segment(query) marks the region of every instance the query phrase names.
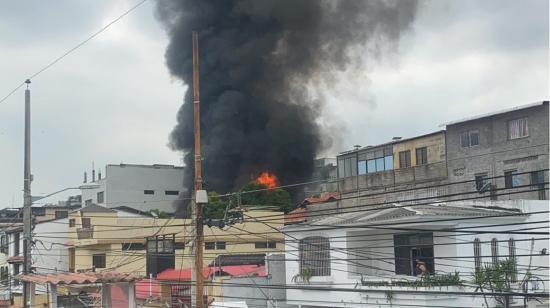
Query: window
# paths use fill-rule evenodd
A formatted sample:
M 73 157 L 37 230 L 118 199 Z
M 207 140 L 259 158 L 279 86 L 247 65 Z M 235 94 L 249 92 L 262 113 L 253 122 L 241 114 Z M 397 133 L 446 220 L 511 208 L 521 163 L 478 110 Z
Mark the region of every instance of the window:
M 481 244 L 479 238 L 475 238 L 474 243 L 473 241 L 474 248 L 473 246 L 474 255 L 474 259 L 475 271 L 477 272 L 481 270 Z
M 14 236 L 14 252 L 13 256 L 19 256 L 20 252 L 20 235 L 19 233 L 15 233 Z
M 363 175 L 367 173 L 367 162 L 364 160 L 358 162 L 358 173 L 359 175 Z
M 385 156 L 384 159 L 385 166 L 385 170 L 393 170 L 393 155 L 388 155 L 390 156 Z
M 272 241 L 268 241 L 266 242 L 256 242 L 255 244 L 255 248 L 258 249 L 264 249 L 268 248 L 271 249 L 276 248 L 276 242 Z
M 396 274 L 416 276 L 421 274 L 417 269 L 417 260 L 425 263 L 429 273 L 435 273 L 434 262 L 433 235 L 432 233 L 421 233 L 419 234 L 398 234 L 394 235 L 395 270 Z
M 144 194 L 147 195 L 154 195 L 154 190 L 144 190 Z
M 89 200 L 85 200 L 85 206 L 88 206 L 92 204 L 92 199 L 87 199 Z
M 472 131 L 468 131 L 461 133 L 460 138 L 461 146 L 464 147 L 471 147 L 479 145 L 479 131 L 477 130 L 470 130 Z
M 508 137 L 511 141 L 511 139 L 516 139 L 526 137 L 529 135 L 528 128 L 528 123 L 527 118 L 520 118 L 522 119 L 517 119 L 509 121 L 508 124 Z
M 167 190 L 166 192 L 165 190 L 165 195 L 175 195 L 175 196 L 179 195 L 179 191 Z
M 20 272 L 20 264 L 14 264 L 13 267 L 13 272 L 14 272 L 13 276 L 17 276 Z M 20 285 L 20 281 L 15 279 L 13 281 L 13 285 Z
M 125 251 L 129 251 L 144 250 L 146 249 L 145 245 L 141 243 L 123 243 L 122 246 L 122 250 Z
M 498 244 L 498 240 L 495 238 L 494 237 L 491 241 L 491 250 L 492 262 L 493 264 L 497 264 L 499 260 Z
M 406 150 L 408 151 L 403 151 L 399 152 L 399 164 L 400 168 L 406 168 L 411 166 L 411 163 L 410 150 Z
M 60 219 L 69 217 L 68 216 L 68 211 L 55 211 L 55 219 Z
M 100 203 L 98 204 L 104 203 L 104 192 L 102 191 L 100 192 L 98 192 L 97 195 L 97 203 Z
M 205 250 L 222 250 L 226 249 L 226 243 L 225 241 L 221 241 L 219 242 L 205 242 Z
M 82 224 L 82 228 L 91 228 L 91 220 L 92 219 L 83 217 L 81 220 Z
M 92 264 L 94 268 L 105 268 L 106 266 L 106 256 L 103 252 L 103 254 L 94 254 L 92 257 Z
M 476 190 L 480 192 L 484 192 L 489 190 L 489 181 L 488 177 L 486 173 L 482 174 L 480 174 L 475 176 L 475 178 Z
M 507 171 L 504 173 L 505 181 L 505 188 L 511 188 L 519 186 L 519 175 L 518 175 L 516 170 L 512 170 L 514 171 Z
M 517 274 L 516 276 L 517 267 L 515 262 L 517 261 L 516 258 L 516 253 L 515 240 L 512 238 L 510 238 L 508 242 L 509 254 L 509 259 L 515 261 L 514 264 L 514 269 L 510 278 L 511 278 L 511 282 L 516 282 L 517 280 Z
M 330 243 L 327 238 L 318 236 L 313 236 L 311 237 L 307 237 L 299 241 L 299 249 L 300 271 L 301 272 L 305 269 L 311 270 L 313 276 L 331 276 L 330 257 Z
M 338 176 L 341 178 L 356 176 L 357 174 L 358 169 L 357 158 L 356 156 L 347 156 L 349 157 L 342 158 L 338 160 L 338 172 L 339 172 Z
M 417 148 L 416 151 L 416 165 L 423 165 L 428 163 L 427 156 L 427 147 L 423 147 L 421 148 Z
M 393 155 L 391 146 L 386 148 L 375 150 L 371 150 L 367 152 L 360 153 L 358 156 L 358 174 L 361 175 L 368 173 L 371 173 L 385 171 L 393 169 Z
M 69 219 L 69 227 L 75 227 L 75 219 Z
M 535 186 L 536 187 L 533 187 L 538 189 L 538 196 L 539 200 L 545 200 L 546 198 L 546 191 L 545 184 L 544 171 L 535 171 L 530 173 L 530 177 L 531 185 Z
M 372 159 L 367 161 L 367 172 L 371 173 L 376 172 L 376 164 L 374 159 Z
M 6 235 L 2 235 L 0 238 L 0 253 L 4 253 L 4 254 L 8 255 L 8 242 L 7 237 Z
M 169 254 L 174 252 L 174 235 L 170 236 L 164 235 L 159 236 L 147 239 L 147 253 L 161 254 L 165 253 Z M 141 247 L 145 248 L 143 244 L 135 243 L 122 244 L 134 247 L 138 250 L 137 248 L 141 248 Z
M 5 286 L 6 285 L 8 285 L 9 273 L 8 275 L 9 268 L 6 266 L 2 266 L 0 269 L 0 283 Z

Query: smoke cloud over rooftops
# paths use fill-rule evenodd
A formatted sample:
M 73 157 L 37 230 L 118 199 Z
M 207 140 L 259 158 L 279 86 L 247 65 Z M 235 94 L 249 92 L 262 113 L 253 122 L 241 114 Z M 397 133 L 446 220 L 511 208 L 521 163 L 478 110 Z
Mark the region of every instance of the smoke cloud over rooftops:
M 311 173 L 315 156 L 330 144 L 330 133 L 326 133 L 318 120 L 323 108 L 323 99 L 312 95 L 308 89 L 330 77 L 331 72 L 347 70 L 357 59 L 348 51 L 374 42 L 387 43 L 395 42 L 414 20 L 417 9 L 417 1 L 380 1 L 352 0 L 332 1 L 310 0 L 223 0 L 159 0 L 157 4 L 157 17 L 165 27 L 170 40 L 165 56 L 170 72 L 189 86 L 192 81 L 192 62 L 191 31 L 199 31 L 203 176 L 208 190 L 215 190 L 222 193 L 234 190 L 265 170 L 276 174 L 282 184 L 289 184 L 307 180 Z M 172 149 L 184 151 L 186 168 L 184 184 L 190 191 L 193 181 L 193 120 L 191 90 L 187 92 L 177 116 L 177 123 L 169 138 Z

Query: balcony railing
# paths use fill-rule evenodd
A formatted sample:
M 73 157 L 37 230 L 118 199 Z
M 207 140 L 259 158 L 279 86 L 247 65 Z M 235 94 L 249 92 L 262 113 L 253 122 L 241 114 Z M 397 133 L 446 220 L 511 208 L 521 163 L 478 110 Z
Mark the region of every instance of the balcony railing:
M 92 239 L 93 237 L 93 227 L 90 227 L 86 228 L 78 228 L 77 231 L 77 238 L 80 239 Z

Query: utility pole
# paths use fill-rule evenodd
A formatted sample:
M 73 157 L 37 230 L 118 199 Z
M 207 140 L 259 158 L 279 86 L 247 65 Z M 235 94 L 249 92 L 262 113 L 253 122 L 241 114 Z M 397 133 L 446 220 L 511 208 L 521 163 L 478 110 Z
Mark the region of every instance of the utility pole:
M 191 292 L 195 294 L 195 308 L 204 308 L 203 273 L 203 232 L 202 209 L 201 203 L 197 202 L 197 192 L 202 190 L 201 155 L 200 128 L 200 102 L 199 79 L 199 62 L 198 39 L 198 32 L 192 31 L 193 73 L 193 79 L 192 83 L 193 97 L 194 127 L 194 135 L 195 173 L 193 209 L 195 222 L 195 244 L 193 273 L 195 284 L 195 292 Z
M 32 238 L 31 234 L 32 230 L 31 226 L 32 222 L 32 212 L 31 207 L 32 203 L 31 194 L 31 183 L 32 179 L 30 163 L 30 158 L 31 154 L 30 149 L 30 124 L 31 120 L 30 116 L 31 112 L 30 107 L 30 93 L 29 84 L 32 82 L 28 79 L 24 82 L 28 85 L 25 91 L 25 114 L 24 145 L 24 195 L 23 218 L 24 225 L 23 234 L 23 251 L 24 257 L 23 270 L 23 274 L 27 274 L 31 272 L 31 254 Z M 34 302 L 34 294 L 31 282 L 24 281 L 23 286 L 23 304 L 25 308 Z

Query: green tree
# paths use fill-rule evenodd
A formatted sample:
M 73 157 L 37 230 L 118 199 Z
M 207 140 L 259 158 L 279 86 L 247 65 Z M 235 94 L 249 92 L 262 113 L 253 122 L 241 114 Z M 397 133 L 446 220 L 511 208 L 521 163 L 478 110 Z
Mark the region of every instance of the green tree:
M 280 211 L 287 213 L 293 209 L 291 198 L 290 194 L 286 190 L 279 188 L 271 189 L 267 189 L 266 185 L 262 184 L 252 181 L 245 185 L 241 190 L 241 203 L 245 205 L 256 206 L 273 206 L 278 207 Z
M 224 214 L 228 203 L 221 198 L 218 193 L 214 192 L 208 192 L 208 203 L 203 208 L 203 217 L 213 219 L 220 219 L 224 218 Z

